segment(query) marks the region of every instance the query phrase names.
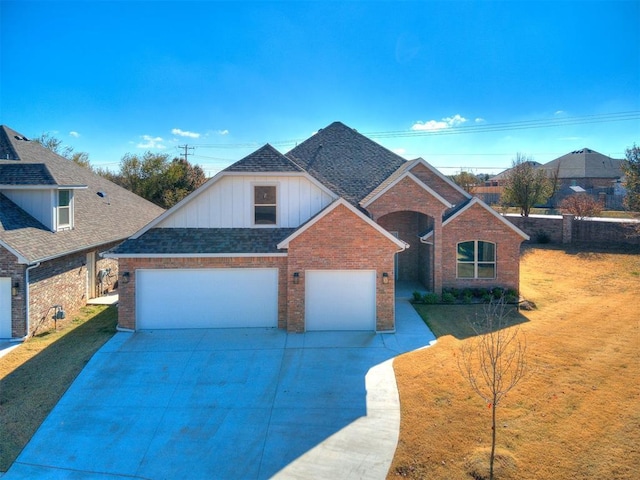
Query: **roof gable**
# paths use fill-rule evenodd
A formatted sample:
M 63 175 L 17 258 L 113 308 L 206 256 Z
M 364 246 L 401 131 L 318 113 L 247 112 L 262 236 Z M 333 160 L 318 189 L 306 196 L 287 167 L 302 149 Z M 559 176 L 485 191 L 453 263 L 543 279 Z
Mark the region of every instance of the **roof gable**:
M 403 158 L 354 130 L 339 122 L 334 122 L 291 150 L 286 155 L 310 174 L 353 205 L 357 204 L 406 162 Z
M 381 234 L 397 245 L 402 250 L 408 248 L 408 244 L 390 234 L 390 233 L 375 222 L 366 216 L 343 198 L 339 198 L 328 207 L 304 224 L 292 234 L 278 244 L 276 248 L 283 249 L 288 248 L 290 242 L 314 225 L 331 212 L 340 206 L 344 206 L 362 220 L 368 224 Z
M 394 177 L 393 181 L 383 183 L 383 188 L 379 188 L 375 190 L 363 200 L 360 204 L 363 208 L 366 208 L 403 180 L 405 178 L 415 183 L 438 201 L 448 208 L 452 208 L 454 205 L 452 204 L 430 187 L 412 174 L 409 170 L 405 169 L 404 174 Z
M 473 197 L 468 203 L 454 212 L 443 221 L 442 226 L 444 228 L 465 212 L 472 208 L 473 206 L 477 205 L 481 207 L 491 214 L 492 216 L 526 240 L 531 239 L 528 235 L 506 219 L 480 199 L 477 197 Z M 433 230 L 431 230 L 420 237 L 422 241 L 425 240 L 433 235 Z

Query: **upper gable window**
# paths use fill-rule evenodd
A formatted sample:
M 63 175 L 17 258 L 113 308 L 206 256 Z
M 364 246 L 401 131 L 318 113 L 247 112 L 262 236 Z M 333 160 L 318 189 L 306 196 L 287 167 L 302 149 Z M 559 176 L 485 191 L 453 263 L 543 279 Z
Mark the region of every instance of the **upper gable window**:
M 56 216 L 57 230 L 72 228 L 72 192 L 69 190 L 58 190 L 58 201 L 56 209 Z
M 254 188 L 254 225 L 277 225 L 277 191 L 275 185 L 256 185 Z
M 457 278 L 483 279 L 493 279 L 496 275 L 496 266 L 495 243 L 483 241 L 476 240 L 472 241 L 461 242 L 457 244 Z

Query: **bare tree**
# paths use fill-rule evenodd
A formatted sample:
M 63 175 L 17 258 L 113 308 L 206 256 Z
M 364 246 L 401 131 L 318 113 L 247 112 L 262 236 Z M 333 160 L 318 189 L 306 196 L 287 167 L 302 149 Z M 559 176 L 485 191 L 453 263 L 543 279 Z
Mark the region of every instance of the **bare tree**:
M 502 203 L 519 207 L 522 216 L 528 217 L 531 209 L 534 205 L 546 202 L 549 197 L 553 194 L 551 181 L 544 170 L 535 168 L 535 163 L 531 157 L 518 153 L 512 163 L 512 168 L 506 172 L 505 179 L 504 190 L 502 196 Z
M 485 402 L 491 410 L 492 418 L 492 438 L 489 465 L 489 480 L 493 480 L 496 442 L 496 410 L 504 396 L 516 386 L 527 373 L 526 346 L 526 340 L 521 335 L 518 327 L 508 327 L 508 319 L 510 311 L 503 298 L 485 305 L 482 318 L 472 326 L 476 332 L 477 336 L 465 342 L 461 348 L 461 354 L 458 358 L 458 367 L 463 377 L 467 379 L 472 388 Z

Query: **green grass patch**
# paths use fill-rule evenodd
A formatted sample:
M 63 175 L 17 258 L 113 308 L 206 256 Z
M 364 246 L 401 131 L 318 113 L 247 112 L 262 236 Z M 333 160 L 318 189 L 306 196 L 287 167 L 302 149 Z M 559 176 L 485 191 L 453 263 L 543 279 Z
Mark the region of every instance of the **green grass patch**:
M 117 311 L 115 307 L 99 306 L 88 306 L 83 309 L 80 314 L 58 330 L 45 332 L 30 339 L 0 359 L 0 408 L 2 421 L 0 423 L 0 471 L 7 471 L 43 421 L 96 351 L 116 333 Z
M 433 333 L 437 338 L 450 335 L 458 339 L 465 339 L 478 335 L 474 328 L 474 323 L 482 322 L 485 317 L 484 309 L 486 308 L 486 304 L 480 304 L 462 305 L 458 304 L 452 305 L 434 305 L 414 304 L 414 307 Z M 506 320 L 507 326 L 511 326 L 526 322 L 528 321 L 526 317 L 519 313 L 516 306 L 508 306 L 510 312 Z

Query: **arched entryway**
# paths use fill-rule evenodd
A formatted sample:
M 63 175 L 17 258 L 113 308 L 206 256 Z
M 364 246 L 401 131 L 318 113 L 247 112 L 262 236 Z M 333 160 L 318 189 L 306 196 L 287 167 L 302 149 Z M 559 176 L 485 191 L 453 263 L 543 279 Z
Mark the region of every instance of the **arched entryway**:
M 382 227 L 410 245 L 410 247 L 397 255 L 396 260 L 396 282 L 403 282 L 418 283 L 428 290 L 433 290 L 433 246 L 421 242 L 419 236 L 431 229 L 434 223 L 433 218 L 419 212 L 411 211 L 396 211 L 380 217 L 376 222 Z

